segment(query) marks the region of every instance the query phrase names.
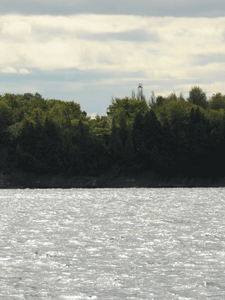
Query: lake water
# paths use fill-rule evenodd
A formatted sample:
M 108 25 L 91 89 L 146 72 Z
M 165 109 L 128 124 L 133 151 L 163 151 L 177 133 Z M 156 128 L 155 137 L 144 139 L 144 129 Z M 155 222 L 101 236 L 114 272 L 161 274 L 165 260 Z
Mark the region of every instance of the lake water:
M 190 189 L 176 188 L 148 189 L 50 189 L 0 190 L 0 299 L 100 299 L 104 300 L 117 299 L 225 299 L 225 188 L 200 188 Z

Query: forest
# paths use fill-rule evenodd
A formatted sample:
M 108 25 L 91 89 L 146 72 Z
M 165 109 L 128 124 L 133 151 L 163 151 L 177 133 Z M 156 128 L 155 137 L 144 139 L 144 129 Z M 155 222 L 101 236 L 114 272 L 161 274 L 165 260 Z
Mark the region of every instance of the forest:
M 64 101 L 52 99 L 45 99 L 39 94 L 26 93 L 22 95 L 18 94 L 8 94 L 0 95 L 0 136 L 1 172 L 8 174 L 16 170 L 34 174 L 61 174 L 67 176 L 97 176 L 114 169 L 118 169 L 120 173 L 138 173 L 150 171 L 166 177 L 170 177 L 179 175 L 193 177 L 207 177 L 212 178 L 225 176 L 225 95 L 217 93 L 208 98 L 199 86 L 195 86 L 190 90 L 188 99 L 172 93 L 166 97 L 152 95 L 150 100 L 139 94 L 121 99 L 117 98 L 113 99 L 107 109 L 107 116 L 96 116 L 93 120 L 81 109 L 80 104 L 70 101 Z

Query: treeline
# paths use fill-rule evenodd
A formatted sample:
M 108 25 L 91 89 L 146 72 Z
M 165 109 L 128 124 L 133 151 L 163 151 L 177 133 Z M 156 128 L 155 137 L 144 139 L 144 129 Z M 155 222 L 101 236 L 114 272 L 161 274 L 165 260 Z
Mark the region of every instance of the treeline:
M 208 99 L 200 87 L 193 87 L 189 93 L 189 97 L 185 100 L 182 95 L 178 96 L 174 93 L 166 97 L 152 95 L 151 100 L 147 101 L 143 96 L 132 94 L 132 98 L 114 99 L 108 108 L 107 116 L 96 116 L 94 120 L 87 116 L 86 112 L 82 111 L 80 105 L 74 102 L 69 102 L 52 99 L 47 101 L 39 94 L 33 94 L 27 93 L 23 95 L 6 94 L 0 97 L 0 128 L 1 170 L 7 173 L 19 169 L 28 173 L 43 174 L 86 175 L 98 175 L 103 174 L 108 170 L 116 167 L 122 172 L 136 172 L 151 171 L 169 177 L 179 174 L 192 177 L 196 176 L 205 177 L 225 176 L 224 160 L 225 146 L 225 96 L 220 93 L 215 94 Z

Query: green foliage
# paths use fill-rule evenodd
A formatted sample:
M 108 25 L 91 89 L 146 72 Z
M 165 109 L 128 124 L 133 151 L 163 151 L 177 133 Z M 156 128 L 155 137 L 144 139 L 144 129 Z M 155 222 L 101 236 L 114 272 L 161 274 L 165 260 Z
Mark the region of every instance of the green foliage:
M 112 121 L 112 128 L 109 145 L 109 150 L 113 158 L 113 160 L 114 162 L 120 159 L 121 159 L 122 151 L 122 143 L 120 138 L 119 129 L 115 122 L 114 118 Z
M 191 107 L 187 102 L 180 100 L 176 101 L 170 101 L 167 106 L 168 111 L 167 116 L 168 120 L 170 124 L 171 130 L 175 133 L 178 131 L 182 130 L 186 130 L 185 129 L 188 123 L 189 114 L 191 109 Z
M 125 152 L 124 150 L 124 160 L 129 164 L 133 161 L 134 157 L 134 148 L 132 139 L 131 134 L 129 134 L 126 140 L 124 148 Z
M 206 98 L 206 93 L 204 93 L 200 87 L 194 86 L 189 93 L 189 97 L 188 100 L 189 102 L 199 106 L 205 109 L 208 107 L 207 96 Z
M 4 142 L 5 138 L 5 134 L 7 127 L 11 125 L 11 108 L 5 103 L 1 101 L 0 102 L 0 142 Z
M 218 94 L 214 94 L 209 101 L 209 106 L 211 110 L 216 110 L 225 109 L 225 95 L 220 94 L 222 93 L 216 93 Z
M 90 125 L 90 130 L 93 134 L 98 136 L 99 135 L 101 136 L 105 134 L 108 135 L 109 135 L 111 130 L 110 125 L 109 121 L 108 123 L 108 118 L 105 116 L 101 116 L 101 118 L 98 114 L 95 118 L 96 119 L 90 119 L 89 123 Z
M 159 106 L 163 105 L 163 104 L 165 100 L 162 96 L 158 96 L 156 99 L 156 105 Z
M 109 113 L 110 119 L 114 119 L 114 120 L 118 125 L 122 117 L 126 118 L 128 128 L 129 126 L 130 128 L 132 124 L 137 113 L 141 112 L 142 113 L 146 112 L 148 110 L 148 106 L 145 99 L 140 100 L 126 97 L 126 98 L 121 99 L 115 98 L 117 99 L 113 100 L 111 105 L 109 105 Z
M 80 105 L 71 101 L 67 102 L 55 99 L 45 100 L 41 95 L 28 93 L 22 95 L 6 94 L 0 97 L 0 148 L 7 147 L 8 155 L 1 169 L 11 171 L 16 168 L 28 172 L 43 174 L 63 174 L 68 176 L 79 175 L 90 175 L 94 176 L 102 174 L 110 168 L 118 166 L 120 170 L 129 171 L 137 171 L 152 170 L 160 175 L 169 176 L 180 174 L 191 176 L 225 176 L 225 162 L 223 158 L 225 150 L 225 97 L 220 93 L 215 94 L 207 101 L 206 94 L 198 87 L 193 87 L 190 92 L 187 102 L 181 94 L 178 98 L 174 92 L 167 97 L 152 95 L 151 103 L 147 104 L 145 99 L 138 100 L 133 92 L 132 98 L 114 99 L 109 107 L 107 116 L 97 116 L 93 119 L 87 116 L 86 112 L 82 111 Z
M 135 117 L 133 124 L 132 131 L 132 138 L 134 147 L 134 151 L 137 151 L 141 144 L 144 140 L 143 131 L 143 114 L 140 112 L 138 112 Z

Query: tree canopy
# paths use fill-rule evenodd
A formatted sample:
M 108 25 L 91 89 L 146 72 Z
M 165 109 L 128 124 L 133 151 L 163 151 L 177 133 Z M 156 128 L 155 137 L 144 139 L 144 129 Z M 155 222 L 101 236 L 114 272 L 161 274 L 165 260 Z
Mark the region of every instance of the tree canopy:
M 2 172 L 11 172 L 17 168 L 26 172 L 45 174 L 86 175 L 100 175 L 117 165 L 121 172 L 153 171 L 162 175 L 169 176 L 180 174 L 188 176 L 224 176 L 225 126 L 225 96 L 220 93 L 214 94 L 208 99 L 200 87 L 195 86 L 190 90 L 189 97 L 185 100 L 182 94 L 178 96 L 174 93 L 166 97 L 153 95 L 151 101 L 147 102 L 144 97 L 136 97 L 133 93 L 131 98 L 113 99 L 107 110 L 107 116 L 97 116 L 93 119 L 88 116 L 86 112 L 81 110 L 80 104 L 73 101 L 63 101 L 55 99 L 45 99 L 39 94 L 27 93 L 23 95 L 7 94 L 0 96 L 0 149 L 7 149 L 7 159 L 0 165 Z

